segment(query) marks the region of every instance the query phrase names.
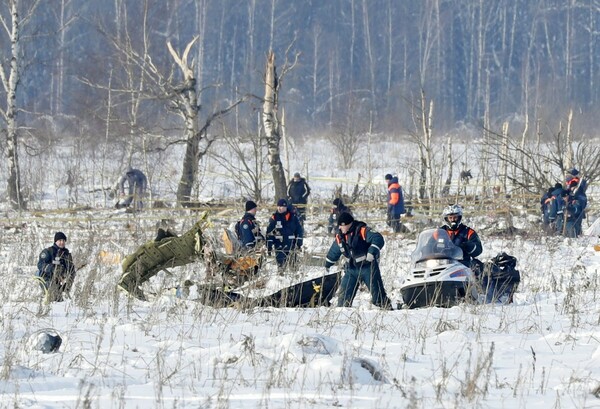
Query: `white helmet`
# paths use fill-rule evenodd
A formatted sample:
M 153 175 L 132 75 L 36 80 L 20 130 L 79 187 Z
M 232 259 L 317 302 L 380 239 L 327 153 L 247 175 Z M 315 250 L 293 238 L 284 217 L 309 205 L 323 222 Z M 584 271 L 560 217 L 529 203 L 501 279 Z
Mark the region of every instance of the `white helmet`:
M 461 222 L 463 213 L 461 206 L 457 204 L 453 204 L 446 207 L 443 211 L 443 216 L 444 220 L 448 226 L 452 229 L 456 229 Z M 447 217 L 451 215 L 455 215 L 458 216 L 457 220 L 450 222 Z

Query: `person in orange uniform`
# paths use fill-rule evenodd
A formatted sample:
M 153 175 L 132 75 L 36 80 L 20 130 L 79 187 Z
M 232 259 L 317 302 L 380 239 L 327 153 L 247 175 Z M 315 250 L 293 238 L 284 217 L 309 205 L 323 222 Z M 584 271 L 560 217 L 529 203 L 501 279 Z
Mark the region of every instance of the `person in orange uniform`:
M 443 212 L 443 217 L 446 224 L 440 227 L 446 231 L 454 244 L 462 249 L 463 253 L 463 259 L 459 260 L 468 267 L 475 267 L 474 264 L 480 264 L 479 260 L 472 261 L 483 252 L 482 244 L 477 233 L 471 228 L 462 223 L 462 218 L 463 212 L 461 206 L 454 204 L 445 208 Z
M 397 177 L 388 174 L 384 177 L 387 183 L 388 194 L 387 205 L 387 221 L 389 226 L 392 227 L 393 231 L 397 233 L 401 231 L 401 214 L 405 213 L 403 192 Z

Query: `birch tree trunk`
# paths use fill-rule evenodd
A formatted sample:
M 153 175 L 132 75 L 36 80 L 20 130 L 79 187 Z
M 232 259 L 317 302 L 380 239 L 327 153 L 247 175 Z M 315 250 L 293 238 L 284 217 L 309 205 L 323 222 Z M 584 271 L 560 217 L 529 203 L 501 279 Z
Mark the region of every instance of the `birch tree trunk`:
M 190 49 L 198 38 L 197 36 L 189 42 L 181 56 L 174 50 L 170 43 L 167 43 L 170 54 L 180 68 L 183 75 L 183 83 L 174 89 L 173 101 L 176 105 L 178 114 L 184 119 L 185 151 L 181 176 L 177 191 L 177 201 L 180 205 L 188 207 L 192 205 L 192 190 L 198 179 L 199 161 L 207 153 L 216 138 L 208 138 L 208 130 L 213 120 L 225 115 L 243 102 L 245 98 L 239 99 L 226 108 L 212 113 L 205 121 L 203 126 L 199 128 L 199 116 L 200 106 L 198 102 L 197 80 L 193 68 L 187 61 Z
M 180 68 L 183 75 L 183 84 L 178 90 L 177 98 L 179 113 L 184 118 L 184 131 L 186 142 L 186 146 L 181 176 L 177 191 L 177 201 L 180 205 L 189 206 L 191 199 L 191 193 L 198 174 L 199 150 L 199 146 L 201 135 L 198 131 L 198 118 L 199 106 L 197 101 L 196 80 L 193 68 L 188 65 L 187 58 L 189 52 L 192 46 L 198 37 L 195 37 L 186 47 L 181 57 L 177 53 L 173 48 L 170 43 L 167 43 L 171 55 Z
M 281 125 L 278 116 L 278 81 L 275 64 L 275 55 L 273 51 L 270 51 L 267 57 L 265 80 L 265 96 L 263 106 L 263 125 L 266 137 L 268 150 L 268 158 L 271 169 L 275 192 L 275 199 L 287 197 L 285 174 L 281 160 L 280 146 L 281 134 Z
M 419 174 L 419 198 L 422 203 L 427 196 L 430 207 L 434 188 L 432 164 L 431 133 L 432 128 L 433 100 L 428 105 L 424 90 L 422 88 L 420 96 L 420 116 L 418 119 L 421 127 L 417 142 L 419 147 L 419 161 L 420 165 Z
M 574 157 L 573 144 L 572 127 L 573 111 L 574 110 L 570 109 L 568 115 L 567 121 L 566 140 L 565 164 L 566 168 L 565 170 L 570 170 L 573 166 L 573 159 Z
M 502 140 L 501 138 L 502 143 L 501 154 L 503 158 L 508 158 L 509 152 L 509 142 L 508 138 L 509 138 L 508 132 L 509 130 L 509 126 L 508 122 L 504 122 L 502 126 Z M 508 182 L 507 184 L 508 176 L 508 160 L 503 160 L 500 175 L 502 179 L 502 192 L 507 193 L 508 191 Z
M 448 173 L 441 192 L 443 197 L 449 196 L 452 180 L 453 174 L 453 170 L 452 139 L 452 135 L 450 134 L 447 139 L 447 159 Z
M 2 114 L 6 123 L 6 133 L 7 137 L 6 146 L 6 152 L 8 172 L 8 183 L 7 192 L 11 207 L 16 210 L 21 210 L 26 208 L 26 204 L 22 195 L 21 188 L 19 159 L 18 152 L 18 132 L 17 115 L 18 111 L 16 95 L 20 77 L 21 50 L 20 49 L 20 25 L 18 8 L 19 0 L 13 0 L 10 4 L 10 11 L 11 15 L 9 23 L 2 15 L 0 18 L 5 29 L 10 39 L 11 48 L 10 53 L 10 59 L 5 67 L 6 58 L 0 68 L 0 77 L 6 96 L 6 108 L 2 110 Z
M 427 156 L 427 175 L 429 184 L 428 193 L 429 203 L 432 207 L 432 202 L 435 192 L 435 183 L 433 171 L 433 155 L 431 143 L 432 143 L 433 114 L 433 109 L 434 105 L 433 100 L 429 100 L 429 108 L 427 112 L 427 117 L 426 127 L 424 128 L 425 134 L 424 132 L 426 150 Z

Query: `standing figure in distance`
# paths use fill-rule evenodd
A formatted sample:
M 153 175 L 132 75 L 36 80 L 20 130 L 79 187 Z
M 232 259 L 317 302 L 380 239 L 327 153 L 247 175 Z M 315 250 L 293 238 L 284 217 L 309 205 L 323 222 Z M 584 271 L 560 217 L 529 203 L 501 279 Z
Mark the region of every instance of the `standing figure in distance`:
M 571 179 L 567 178 L 567 193 L 563 198 L 565 207 L 563 216 L 565 225 L 560 233 L 567 237 L 576 238 L 582 234 L 582 220 L 586 217 L 585 210 L 587 206 L 587 196 L 585 191 L 587 186 L 587 183 L 585 179 L 581 180 L 575 177 Z
M 120 195 L 124 198 L 117 203 L 115 207 L 118 208 L 128 208 L 133 202 L 133 210 L 141 210 L 143 207 L 143 198 L 147 189 L 147 179 L 144 173 L 138 169 L 130 168 L 121 179 L 118 186 Z M 125 197 L 125 186 L 126 182 L 128 186 L 128 193 Z
M 279 273 L 282 274 L 287 265 L 295 268 L 295 263 L 296 251 L 302 247 L 304 230 L 301 223 L 296 213 L 292 211 L 285 199 L 280 199 L 277 203 L 277 210 L 271 217 L 266 231 L 268 255 L 274 248 Z
M 292 179 L 289 183 L 287 192 L 290 204 L 297 208 L 298 216 L 301 222 L 304 222 L 305 218 L 306 208 L 308 197 L 311 191 L 309 186 L 304 178 L 301 177 L 300 173 L 296 172 Z
M 542 226 L 545 231 L 549 233 L 554 233 L 556 229 L 554 220 L 550 216 L 555 199 L 556 201 L 555 195 L 562 191 L 562 186 L 560 183 L 556 183 L 554 186 L 549 188 L 542 196 L 540 200 L 540 205 L 542 220 Z
M 405 213 L 404 200 L 402 189 L 398 181 L 398 178 L 391 175 L 392 174 L 387 174 L 385 178 L 387 185 L 388 192 L 387 205 L 387 215 L 388 225 L 392 228 L 395 233 L 401 232 L 401 214 Z
M 47 295 L 47 300 L 51 302 L 56 301 L 58 302 L 63 301 L 63 293 L 69 293 L 71 289 L 76 273 L 71 254 L 66 247 L 67 236 L 62 232 L 56 232 L 54 236 L 54 244 L 41 252 L 39 256 L 37 265 L 38 269 L 37 275 L 42 281 L 41 286 Z
M 341 282 L 338 298 L 338 307 L 351 307 L 360 283 L 364 282 L 371 294 L 371 302 L 381 308 L 391 310 L 392 306 L 384 288 L 378 261 L 380 252 L 384 245 L 384 239 L 381 234 L 373 230 L 363 222 L 355 220 L 350 213 L 342 213 L 338 220 L 339 230 L 326 256 L 325 268 L 327 270 L 337 262 L 342 255 L 348 260 Z

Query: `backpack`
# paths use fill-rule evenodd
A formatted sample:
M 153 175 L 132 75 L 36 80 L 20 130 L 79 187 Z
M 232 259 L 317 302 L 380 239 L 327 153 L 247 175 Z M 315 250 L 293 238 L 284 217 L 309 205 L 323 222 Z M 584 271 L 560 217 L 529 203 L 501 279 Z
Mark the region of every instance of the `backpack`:
M 245 221 L 246 222 L 251 226 L 252 226 L 253 222 L 242 217 L 241 219 L 236 222 L 234 228 L 234 232 L 237 238 L 240 242 L 243 240 L 243 236 L 242 225 Z
M 235 233 L 238 239 L 239 240 L 240 240 L 241 242 L 242 238 L 241 224 L 243 220 L 244 219 L 237 221 L 234 228 Z
M 485 263 L 484 271 L 484 275 L 494 280 L 516 283 L 520 282 L 520 273 L 516 268 L 517 258 L 504 252 L 502 252 L 488 262 Z

